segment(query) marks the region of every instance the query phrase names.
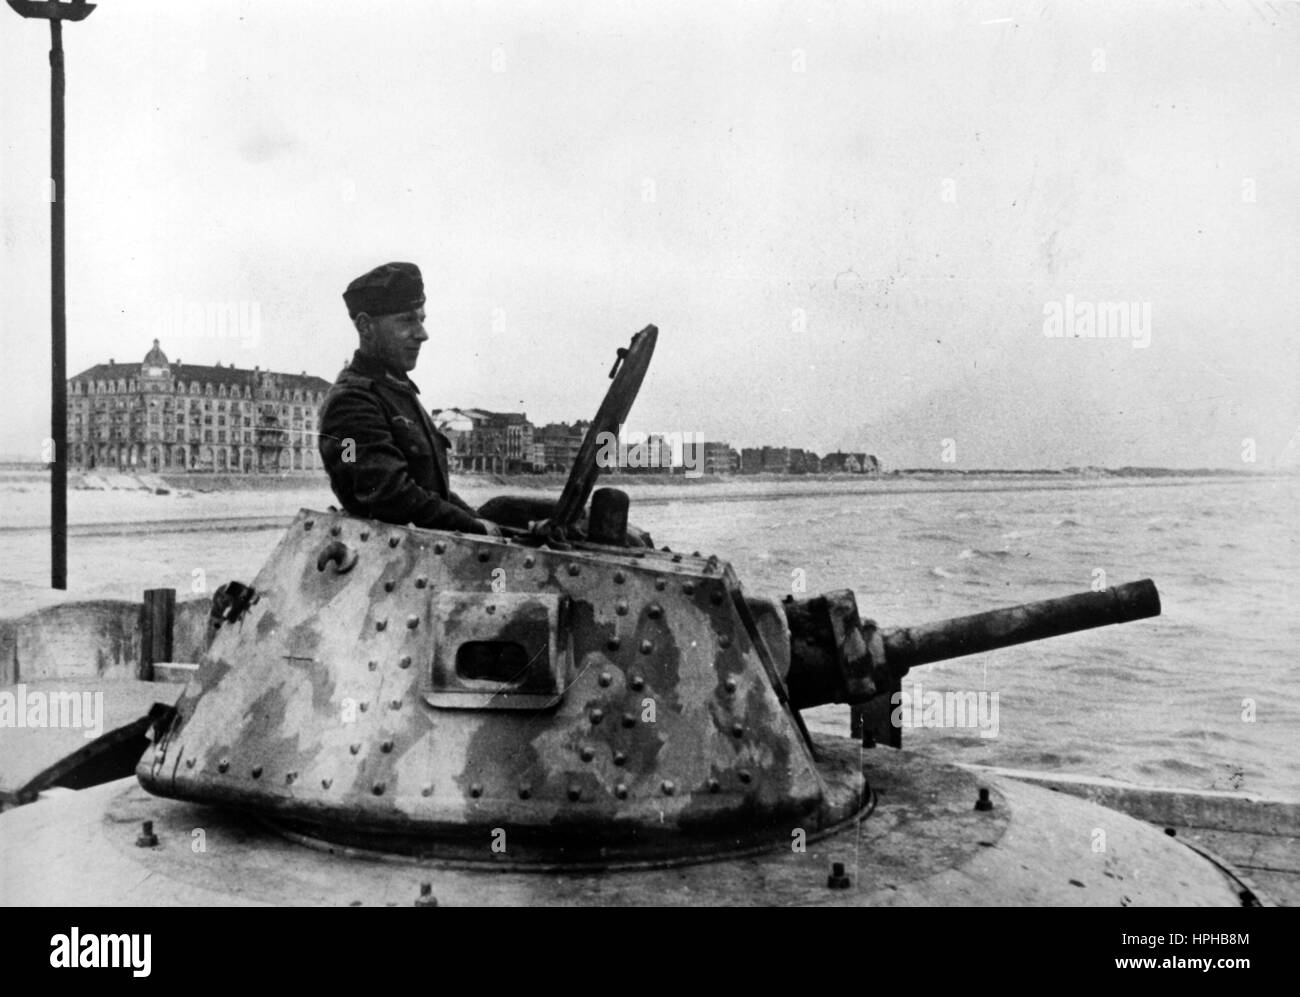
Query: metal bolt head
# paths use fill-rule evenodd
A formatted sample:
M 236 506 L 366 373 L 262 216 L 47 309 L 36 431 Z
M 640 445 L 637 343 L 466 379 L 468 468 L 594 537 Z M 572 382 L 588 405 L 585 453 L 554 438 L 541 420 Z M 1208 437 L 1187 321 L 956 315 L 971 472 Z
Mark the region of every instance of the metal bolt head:
M 637 721 L 635 715 L 631 713 L 624 713 L 621 720 L 623 728 L 631 728 L 635 726 Z
M 420 576 L 415 579 L 415 587 L 421 589 L 427 587 L 428 582 L 426 577 Z
M 847 889 L 850 885 L 850 880 L 845 871 L 845 865 L 841 862 L 834 862 L 830 873 L 827 880 L 827 887 L 833 889 Z
M 657 579 L 655 583 L 655 587 L 656 591 L 664 591 L 666 588 L 666 581 L 662 579 Z
M 372 793 L 377 796 L 380 796 L 384 794 L 386 787 L 384 782 L 376 782 L 372 788 Z
M 664 780 L 661 784 L 661 789 L 664 795 L 670 796 L 674 795 L 676 788 L 674 782 L 671 780 Z
M 400 538 L 396 536 L 390 536 L 388 540 L 388 544 L 391 548 L 395 548 L 400 543 Z
M 384 582 L 384 588 L 385 592 L 391 593 L 395 587 L 395 582 L 391 580 Z
M 490 558 L 490 552 L 485 550 L 479 552 L 477 556 L 478 561 L 482 563 L 486 563 Z
M 567 790 L 568 799 L 572 802 L 578 802 L 581 798 L 581 791 L 579 787 L 575 785 L 570 785 Z
M 737 738 L 743 737 L 744 733 L 744 729 L 743 725 L 737 723 L 732 725 L 731 731 L 732 735 Z
M 624 583 L 625 579 L 625 575 L 623 571 L 619 570 L 614 572 L 613 579 L 616 584 L 620 584 Z
M 255 766 L 251 769 L 251 774 L 254 779 L 260 778 L 263 771 L 263 767 L 259 765 Z
M 444 542 L 439 541 L 434 543 L 433 552 L 438 555 L 444 554 L 446 547 Z
M 590 746 L 584 746 L 579 750 L 580 758 L 585 762 L 589 762 L 593 760 L 595 752 Z
M 616 603 L 615 610 L 617 615 L 622 616 L 627 615 L 628 611 L 628 605 L 626 601 L 621 600 Z
M 406 669 L 410 667 L 412 660 L 410 656 L 403 656 L 399 661 L 399 667 L 402 669 Z
M 359 538 L 362 542 L 368 540 L 370 535 L 368 530 L 362 530 L 359 534 Z
M 381 619 L 376 621 L 376 631 L 384 631 L 387 626 L 387 619 Z
M 622 783 L 618 783 L 615 787 L 614 791 L 617 798 L 624 801 L 628 796 L 628 789 L 626 785 Z
M 395 743 L 391 740 L 387 740 L 381 743 L 381 751 L 384 753 L 391 753 Z
M 629 685 L 632 690 L 637 691 L 641 691 L 645 685 L 645 680 L 640 674 L 635 674 L 629 678 Z
M 141 831 L 136 840 L 136 847 L 156 847 L 158 844 L 158 839 L 153 830 L 153 822 L 149 820 L 143 822 Z
M 621 766 L 625 765 L 627 761 L 627 757 L 625 753 L 621 751 L 616 751 L 613 757 L 613 761 L 616 766 Z
M 229 763 L 228 759 L 221 759 L 218 764 L 218 771 L 223 774 L 227 772 L 229 767 Z
M 683 594 L 690 595 L 694 594 L 695 588 L 694 583 L 690 582 L 683 583 Z
M 975 805 L 975 810 L 983 812 L 991 811 L 995 808 L 990 796 L 989 788 L 979 788 L 979 797 Z
M 473 798 L 480 798 L 483 793 L 483 785 L 475 783 L 470 786 L 469 794 Z
M 527 785 L 521 785 L 518 790 L 518 795 L 521 800 L 528 800 L 531 796 L 531 787 Z
M 534 557 L 531 555 L 527 555 L 524 559 L 523 563 L 525 568 L 530 568 L 534 566 L 536 562 Z
M 710 793 L 716 793 L 720 791 L 721 785 L 719 781 L 715 778 L 710 778 L 707 782 L 707 788 Z
M 612 677 L 610 673 L 606 672 L 603 672 L 599 675 L 598 682 L 601 687 L 609 687 L 612 683 Z
M 589 717 L 591 722 L 594 726 L 600 724 L 604 716 L 603 711 L 599 708 L 595 708 L 591 710 Z
M 726 634 L 721 634 L 718 639 L 719 646 L 724 649 L 730 648 L 732 641 L 730 636 Z
M 734 693 L 737 688 L 737 683 L 736 679 L 732 677 L 728 677 L 724 683 L 724 689 L 729 693 Z
M 640 651 L 644 654 L 652 654 L 654 647 L 653 642 L 645 638 L 640 645 Z
M 576 564 L 569 564 L 567 570 L 568 576 L 578 576 L 580 572 L 580 567 Z
M 406 624 L 407 628 L 412 630 L 418 628 L 419 622 L 419 616 L 412 616 L 407 618 Z
M 620 638 L 614 637 L 607 640 L 607 646 L 608 650 L 613 651 L 619 650 L 621 646 Z
M 659 619 L 663 614 L 662 606 L 656 603 L 651 603 L 647 609 L 647 616 L 651 619 Z
M 433 895 L 431 884 L 426 882 L 420 883 L 420 891 L 419 895 L 414 902 L 414 906 L 419 907 L 437 907 L 438 903 L 437 898 Z

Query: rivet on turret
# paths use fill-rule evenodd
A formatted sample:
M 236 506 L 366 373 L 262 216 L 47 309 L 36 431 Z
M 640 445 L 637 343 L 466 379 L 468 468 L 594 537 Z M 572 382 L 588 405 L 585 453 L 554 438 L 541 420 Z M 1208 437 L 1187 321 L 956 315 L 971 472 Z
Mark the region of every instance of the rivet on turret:
M 520 786 L 518 790 L 518 795 L 520 799 L 526 800 L 531 797 L 531 787 L 526 784 Z
M 401 699 L 393 699 L 390 703 L 390 708 L 393 710 L 399 710 L 401 707 Z
M 615 787 L 614 791 L 617 798 L 622 799 L 626 799 L 628 795 L 628 789 L 626 785 L 622 783 L 618 783 Z
M 975 805 L 975 810 L 983 812 L 991 811 L 995 808 L 990 796 L 990 792 L 988 788 L 980 788 L 978 800 Z
M 484 607 L 487 614 L 494 614 L 496 610 L 495 604 L 488 604 Z
M 722 590 L 716 590 L 711 593 L 710 600 L 715 605 L 721 605 L 724 597 Z
M 444 553 L 446 549 L 446 544 L 440 541 L 434 543 L 433 550 L 434 554 L 440 555 Z
M 626 615 L 628 611 L 628 604 L 624 601 L 618 601 L 615 606 L 616 615 L 622 616 Z
M 252 767 L 251 774 L 254 779 L 260 778 L 263 771 L 261 765 Z
M 335 537 L 339 536 L 341 532 L 341 528 L 337 525 L 333 525 L 330 529 L 330 535 Z
M 594 757 L 594 750 L 589 746 L 583 746 L 579 753 L 583 762 L 590 762 Z
M 292 784 L 295 780 L 297 776 L 297 772 L 288 772 L 285 776 L 285 780 L 286 784 Z
M 358 743 L 351 744 L 349 749 L 351 754 L 356 755 L 359 753 L 361 745 Z
M 616 766 L 621 766 L 625 765 L 627 761 L 627 757 L 624 752 L 618 751 L 613 755 L 613 761 Z
M 664 579 L 657 579 L 655 583 L 655 587 L 656 591 L 664 591 L 666 588 L 666 583 Z
M 419 589 L 424 589 L 427 585 L 427 578 L 423 576 L 418 576 L 415 581 L 415 587 Z
M 304 530 L 311 530 L 315 522 L 311 520 L 306 520 L 304 523 Z
M 710 793 L 716 793 L 720 791 L 721 785 L 719 781 L 715 778 L 710 778 L 707 782 L 707 788 Z
M 332 779 L 328 777 L 322 778 L 321 782 L 322 788 L 327 789 L 332 785 Z
M 683 559 L 682 554 L 674 554 L 671 559 L 673 563 L 680 563 Z
M 602 709 L 596 708 L 590 712 L 590 722 L 594 725 L 600 724 L 604 715 Z
M 701 557 L 701 553 L 698 549 L 692 553 L 692 557 L 697 558 Z
M 633 674 L 629 680 L 629 687 L 635 691 L 639 691 L 643 689 L 645 684 L 644 678 L 638 674 Z
M 394 590 L 395 586 L 395 582 L 391 580 L 384 582 L 384 591 L 390 593 Z
M 388 540 L 388 545 L 392 548 L 396 548 L 400 542 L 400 538 L 396 536 L 390 536 Z
M 407 620 L 406 625 L 408 629 L 417 629 L 419 622 L 418 616 L 410 616 Z
M 223 774 L 227 772 L 229 767 L 229 763 L 228 759 L 221 759 L 218 764 L 218 771 Z
M 621 646 L 620 638 L 614 637 L 607 640 L 607 649 L 611 651 L 617 651 Z
M 663 614 L 662 608 L 659 604 L 653 603 L 647 607 L 647 614 L 650 619 L 659 619 Z
M 743 737 L 744 733 L 744 726 L 738 723 L 732 725 L 731 731 L 732 735 L 737 738 Z
M 569 564 L 567 569 L 567 573 L 571 576 L 575 577 L 579 575 L 580 569 L 577 564 Z
M 695 587 L 694 583 L 690 582 L 685 582 L 683 585 L 683 593 L 687 595 L 691 595 L 695 592 Z
M 430 797 L 433 793 L 433 785 L 427 785 L 421 788 L 421 793 L 422 797 Z
M 637 721 L 635 715 L 630 713 L 624 713 L 621 720 L 623 727 L 628 728 L 634 727 Z
M 399 667 L 402 669 L 406 669 L 410 667 L 412 660 L 410 656 L 403 656 L 399 661 Z
M 480 798 L 483 792 L 483 788 L 481 784 L 474 783 L 470 786 L 469 793 L 472 798 Z
M 193 756 L 186 759 L 186 768 L 192 768 L 196 765 L 196 760 Z
M 750 783 L 752 779 L 752 774 L 746 770 L 739 770 L 737 774 L 740 781 L 744 784 Z
M 732 641 L 730 636 L 726 634 L 721 634 L 718 639 L 719 646 L 724 649 L 729 648 L 731 645 Z
M 653 652 L 654 645 L 652 641 L 645 639 L 640 643 L 640 651 L 644 654 L 649 654 Z
M 581 791 L 579 787 L 575 785 L 569 785 L 567 792 L 568 799 L 573 802 L 578 802 L 581 798 Z
M 391 740 L 387 740 L 381 743 L 381 751 L 384 753 L 390 753 L 393 749 L 395 743 Z
M 607 672 L 603 672 L 599 675 L 598 682 L 601 687 L 609 687 L 612 683 L 612 675 Z
M 369 539 L 370 534 L 368 530 L 361 530 L 359 534 L 359 538 L 361 541 L 365 541 Z
M 616 584 L 622 584 L 625 580 L 625 575 L 622 570 L 614 572 L 613 579 Z
M 672 796 L 675 792 L 675 784 L 670 780 L 664 780 L 661 784 L 661 789 L 664 795 Z
M 535 557 L 529 555 L 524 558 L 523 565 L 526 568 L 531 568 L 536 564 Z
M 385 783 L 382 782 L 378 782 L 373 785 L 372 790 L 373 795 L 380 796 L 384 794 L 385 790 Z
M 370 660 L 368 663 L 368 670 L 373 671 L 377 670 L 378 666 L 378 662 L 374 660 Z
M 387 626 L 387 619 L 381 619 L 376 621 L 376 631 L 384 631 Z
M 737 683 L 735 679 L 729 676 L 724 682 L 724 687 L 727 693 L 734 693 L 737 688 Z
M 480 563 L 486 563 L 490 558 L 490 551 L 483 550 L 478 553 L 477 558 Z
M 358 704 L 360 712 L 367 712 L 369 704 L 368 701 L 363 701 Z

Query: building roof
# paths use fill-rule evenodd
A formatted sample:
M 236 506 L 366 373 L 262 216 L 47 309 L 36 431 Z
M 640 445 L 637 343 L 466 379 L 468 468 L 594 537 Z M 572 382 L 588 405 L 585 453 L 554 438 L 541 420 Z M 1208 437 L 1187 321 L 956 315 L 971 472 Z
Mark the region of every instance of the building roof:
M 330 381 L 304 373 L 295 375 L 268 370 L 239 368 L 233 366 L 169 363 L 156 338 L 152 348 L 145 356 L 142 366 L 167 366 L 174 381 L 207 385 L 234 387 L 255 386 L 256 379 L 269 374 L 276 379 L 280 388 L 325 392 L 332 386 Z M 103 381 L 138 377 L 140 365 L 131 363 L 117 364 L 112 361 L 91 366 L 68 380 Z

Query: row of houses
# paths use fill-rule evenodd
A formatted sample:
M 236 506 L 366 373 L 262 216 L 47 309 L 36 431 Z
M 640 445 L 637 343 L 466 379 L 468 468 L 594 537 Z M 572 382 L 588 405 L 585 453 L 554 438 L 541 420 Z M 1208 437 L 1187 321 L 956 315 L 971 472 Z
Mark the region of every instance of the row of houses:
M 79 469 L 222 472 L 252 474 L 321 469 L 318 451 L 318 410 L 331 384 L 316 376 L 220 365 L 195 365 L 170 360 L 156 338 L 141 362 L 120 364 L 111 359 L 68 378 L 68 466 Z M 452 469 L 502 474 L 569 473 L 591 424 L 585 421 L 534 426 L 524 413 L 504 413 L 472 408 L 432 409 L 433 419 L 450 440 Z M 736 450 L 727 443 L 653 435 L 597 456 L 604 467 L 634 474 L 874 473 L 880 470 L 875 457 L 864 453 L 834 453 L 823 456 L 797 448 L 769 447 Z

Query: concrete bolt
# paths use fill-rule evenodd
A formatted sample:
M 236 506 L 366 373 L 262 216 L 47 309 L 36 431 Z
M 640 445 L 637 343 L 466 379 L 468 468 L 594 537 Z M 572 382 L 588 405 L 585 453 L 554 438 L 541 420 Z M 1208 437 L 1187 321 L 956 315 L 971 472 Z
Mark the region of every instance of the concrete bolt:
M 847 889 L 850 885 L 850 880 L 845 871 L 845 865 L 841 862 L 833 862 L 832 869 L 827 881 L 828 888 L 835 889 Z
M 437 907 L 438 903 L 437 898 L 433 895 L 431 884 L 423 881 L 420 885 L 420 894 L 414 902 L 414 906 L 419 907 Z

